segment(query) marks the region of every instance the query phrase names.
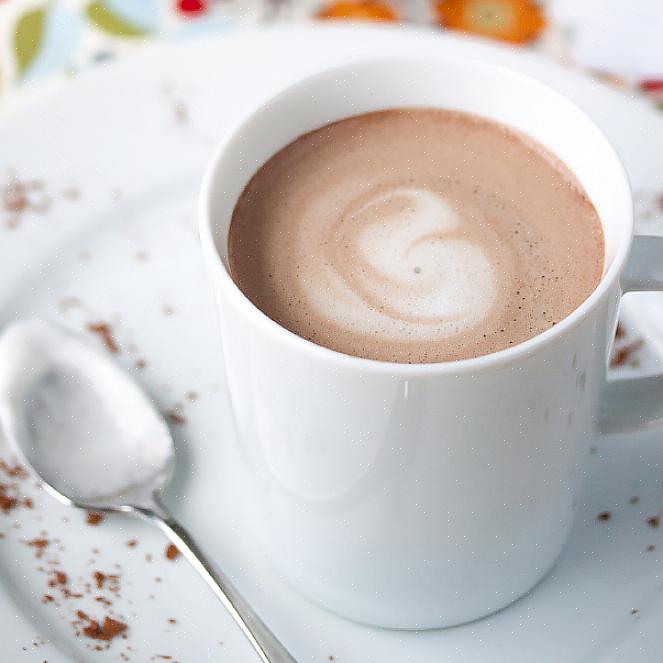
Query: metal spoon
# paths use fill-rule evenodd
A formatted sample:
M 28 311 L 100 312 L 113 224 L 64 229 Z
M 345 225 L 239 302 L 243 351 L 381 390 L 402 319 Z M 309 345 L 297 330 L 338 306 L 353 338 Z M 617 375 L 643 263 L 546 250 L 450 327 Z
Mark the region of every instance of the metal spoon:
M 186 531 L 168 512 L 160 500 L 159 493 L 171 477 L 174 465 L 174 444 L 164 420 L 135 382 L 110 359 L 69 332 L 41 321 L 13 322 L 0 337 L 0 422 L 19 459 L 40 479 L 47 491 L 63 503 L 88 510 L 133 513 L 158 526 L 190 562 L 218 597 L 252 645 L 262 663 L 297 663 L 242 597 L 226 576 L 212 565 Z

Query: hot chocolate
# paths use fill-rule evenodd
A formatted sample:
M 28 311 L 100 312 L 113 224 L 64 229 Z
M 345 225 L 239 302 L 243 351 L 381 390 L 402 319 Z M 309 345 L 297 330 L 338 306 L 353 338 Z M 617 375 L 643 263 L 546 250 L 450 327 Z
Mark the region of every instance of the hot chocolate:
M 257 171 L 236 204 L 229 233 L 229 259 L 233 280 L 256 306 L 286 329 L 317 344 L 355 356 L 394 362 L 425 363 L 471 358 L 507 348 L 535 336 L 567 316 L 594 290 L 602 275 L 604 256 L 602 228 L 596 211 L 569 170 L 535 141 L 498 123 L 461 112 L 429 109 L 396 109 L 352 117 L 305 134 L 281 150 Z

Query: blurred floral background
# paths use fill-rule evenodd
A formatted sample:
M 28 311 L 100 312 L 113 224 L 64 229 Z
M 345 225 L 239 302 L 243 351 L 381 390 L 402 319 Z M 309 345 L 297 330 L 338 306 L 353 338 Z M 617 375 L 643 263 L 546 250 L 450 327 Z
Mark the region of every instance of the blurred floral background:
M 444 0 L 0 0 L 0 98 L 25 85 L 55 77 L 72 77 L 89 66 L 128 55 L 149 41 L 191 38 L 204 32 L 230 30 L 242 25 L 295 21 L 368 21 L 397 24 L 412 24 L 432 30 L 451 30 L 501 41 L 513 47 L 534 49 L 564 63 L 582 68 L 631 94 L 640 95 L 663 110 L 663 0 Z

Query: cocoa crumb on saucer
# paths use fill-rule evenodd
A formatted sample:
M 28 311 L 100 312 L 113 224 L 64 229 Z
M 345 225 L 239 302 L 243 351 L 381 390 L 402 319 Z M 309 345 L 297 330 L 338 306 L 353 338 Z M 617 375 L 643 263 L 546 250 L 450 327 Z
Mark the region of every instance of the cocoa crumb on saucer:
M 644 339 L 638 339 L 615 350 L 611 359 L 610 364 L 611 368 L 621 367 L 630 362 L 632 366 L 636 360 L 634 358 L 635 353 L 644 345 Z
M 95 571 L 93 574 L 93 578 L 95 582 L 97 589 L 102 589 L 106 580 L 106 575 L 103 573 L 99 571 Z
M 181 554 L 179 550 L 175 545 L 171 543 L 166 547 L 165 554 L 166 559 L 172 561 L 178 558 Z
M 104 519 L 103 513 L 98 512 L 88 511 L 86 515 L 86 524 L 93 526 L 99 525 Z
M 646 551 L 649 552 L 653 552 L 656 548 L 655 544 L 649 544 L 648 546 L 647 544 Z
M 42 557 L 46 548 L 50 545 L 50 541 L 44 538 L 36 538 L 26 542 L 26 546 L 27 545 L 35 549 L 35 555 L 38 559 Z
M 93 323 L 88 323 L 85 328 L 92 333 L 97 334 L 108 351 L 115 354 L 120 352 L 119 346 L 114 338 L 111 326 L 105 322 L 97 322 Z
M 42 598 L 42 602 L 45 603 L 53 602 L 55 600 L 53 596 L 48 594 L 44 594 Z
M 176 624 L 177 622 L 178 621 L 174 618 L 170 618 L 166 621 L 171 624 Z
M 188 401 L 194 402 L 198 400 L 199 396 L 197 392 L 195 391 L 188 391 L 184 394 Z
M 130 548 L 136 547 L 138 544 L 138 540 L 136 539 L 131 539 L 126 542 L 126 546 Z
M 53 576 L 48 582 L 48 587 L 54 587 L 60 585 L 66 585 L 68 581 L 67 574 L 62 571 L 58 570 L 53 570 Z
M 71 297 L 64 297 L 58 301 L 57 306 L 60 312 L 64 314 L 68 313 L 72 309 L 82 306 L 82 301 L 77 297 L 69 296 Z
M 12 478 L 23 479 L 28 479 L 28 472 L 20 464 L 16 463 L 12 464 L 0 459 L 0 470 L 8 476 Z
M 140 370 L 146 369 L 145 368 L 147 364 L 146 360 L 141 358 L 142 359 L 137 359 L 134 363 L 134 365 L 135 369 Z
M 606 511 L 599 513 L 596 518 L 600 521 L 607 521 L 611 519 L 612 515 L 610 511 Z
M 630 613 L 632 615 L 637 615 L 639 614 L 639 610 L 636 608 L 631 608 Z
M 61 196 L 66 199 L 73 201 L 80 199 L 80 191 L 75 187 L 70 187 L 61 191 Z
M 128 627 L 125 623 L 106 616 L 101 624 L 96 620 L 92 619 L 83 612 L 79 610 L 77 615 L 81 621 L 86 621 L 87 625 L 82 629 L 82 633 L 89 638 L 105 641 L 109 641 L 126 631 Z
M 632 505 L 634 505 L 638 503 L 639 501 L 639 497 L 635 496 L 632 496 L 629 500 L 629 504 Z
M 0 484 L 0 509 L 3 513 L 7 514 L 17 506 L 18 502 L 17 498 L 6 493 L 6 486 Z
M 660 518 L 657 516 L 653 516 L 648 518 L 647 519 L 646 521 L 650 528 L 658 528 L 660 524 Z
M 180 426 L 186 424 L 187 422 L 186 418 L 183 416 L 176 404 L 176 406 L 165 412 L 164 415 L 169 423 Z

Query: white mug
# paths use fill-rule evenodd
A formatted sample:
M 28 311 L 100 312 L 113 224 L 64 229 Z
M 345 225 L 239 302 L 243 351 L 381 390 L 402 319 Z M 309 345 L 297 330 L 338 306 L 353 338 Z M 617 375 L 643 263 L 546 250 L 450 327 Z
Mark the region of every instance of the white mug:
M 275 95 L 230 132 L 214 155 L 201 187 L 201 240 L 217 300 L 228 386 L 242 449 L 252 468 L 253 485 L 246 488 L 260 513 L 258 527 L 281 574 L 306 595 L 337 613 L 361 622 L 393 628 L 423 629 L 460 624 L 501 609 L 531 589 L 553 566 L 569 533 L 589 445 L 600 434 L 600 408 L 620 296 L 631 289 L 662 289 L 663 239 L 638 237 L 632 251 L 632 197 L 622 164 L 604 135 L 575 105 L 551 89 L 519 73 L 485 62 L 440 55 L 416 54 L 365 59 L 314 75 Z M 600 215 L 605 235 L 605 270 L 597 289 L 571 315 L 541 334 L 509 349 L 471 359 L 436 364 L 404 365 L 357 358 L 320 347 L 282 328 L 256 308 L 235 285 L 228 271 L 227 236 L 234 204 L 252 175 L 269 157 L 303 133 L 348 116 L 386 108 L 415 106 L 453 108 L 485 116 L 528 133 L 560 158 L 575 173 Z M 605 426 L 643 425 L 642 412 L 629 412 L 628 418 L 606 417 Z

